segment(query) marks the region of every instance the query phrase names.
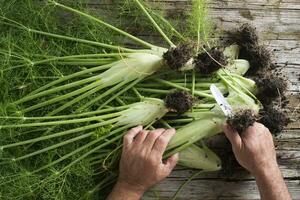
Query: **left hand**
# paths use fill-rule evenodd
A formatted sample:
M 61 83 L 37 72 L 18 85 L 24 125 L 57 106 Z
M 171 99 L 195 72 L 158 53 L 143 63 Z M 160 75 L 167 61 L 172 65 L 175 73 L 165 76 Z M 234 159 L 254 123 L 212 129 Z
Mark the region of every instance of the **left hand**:
M 122 157 L 120 163 L 120 172 L 118 180 L 116 186 L 120 191 L 124 190 L 134 195 L 137 199 L 141 197 L 145 191 L 146 191 L 151 187 L 166 178 L 170 174 L 172 170 L 178 162 L 178 154 L 173 155 L 164 162 L 162 160 L 164 152 L 170 140 L 175 133 L 175 129 L 158 129 L 150 131 L 146 130 L 142 130 L 142 126 L 139 126 L 132 129 L 124 136 Z

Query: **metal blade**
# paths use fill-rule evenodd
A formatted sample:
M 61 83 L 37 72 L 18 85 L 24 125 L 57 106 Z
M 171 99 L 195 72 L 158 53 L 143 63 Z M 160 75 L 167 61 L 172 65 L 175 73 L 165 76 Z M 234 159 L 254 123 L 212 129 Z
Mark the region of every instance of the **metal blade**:
M 233 112 L 232 108 L 224 97 L 223 95 L 217 87 L 213 84 L 211 84 L 210 89 L 211 92 L 215 99 L 217 103 L 220 107 L 226 117 L 230 117 L 233 113 Z

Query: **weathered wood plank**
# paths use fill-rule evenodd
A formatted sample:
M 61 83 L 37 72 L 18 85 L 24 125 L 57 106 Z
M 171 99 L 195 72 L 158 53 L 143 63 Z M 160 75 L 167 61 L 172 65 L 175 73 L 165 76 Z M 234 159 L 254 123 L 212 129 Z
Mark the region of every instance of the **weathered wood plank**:
M 300 43 L 300 0 L 245 0 L 241 1 L 229 0 L 209 1 L 210 14 L 216 25 L 216 38 L 224 31 L 237 27 L 239 23 L 248 22 L 257 27 L 262 42 L 268 46 L 274 53 L 274 59 L 281 66 L 288 79 L 289 87 L 289 93 L 294 94 L 289 96 L 290 103 L 287 107 L 289 114 L 293 121 L 284 131 L 275 138 L 278 162 L 294 200 L 300 200 L 300 109 L 300 98 L 299 94 L 300 88 Z M 253 177 L 243 169 L 237 165 L 233 165 L 232 173 L 224 173 L 224 171 L 203 174 L 193 181 L 183 190 L 178 199 L 197 199 L 252 200 L 260 199 L 258 191 Z M 143 199 L 170 199 L 179 186 L 195 171 L 181 167 L 177 167 L 167 179 L 155 187 L 156 193 L 149 193 Z M 190 8 L 190 0 L 149 0 L 154 4 L 159 3 L 160 6 L 155 8 L 164 10 L 168 19 L 172 21 L 177 19 L 182 24 L 186 23 L 186 13 Z M 206 141 L 224 160 L 229 159 L 230 145 L 222 134 L 207 141 Z M 89 6 L 94 8 L 98 12 L 114 12 L 119 5 L 117 0 L 87 0 Z M 156 33 L 150 30 L 136 30 L 136 26 L 128 24 L 128 31 L 137 35 L 145 40 L 159 44 L 163 44 L 161 37 Z M 127 44 L 132 44 L 129 40 Z
M 299 1 L 273 1 L 256 1 L 252 2 L 246 1 L 212 1 L 209 5 L 211 10 L 210 15 L 214 20 L 218 27 L 217 31 L 224 29 L 229 29 L 235 27 L 237 23 L 246 22 L 250 22 L 256 26 L 258 30 L 265 39 L 276 39 L 280 40 L 291 39 L 299 41 L 300 30 L 300 26 L 298 22 L 300 18 L 300 5 Z M 169 0 L 167 1 L 152 1 L 154 6 L 158 2 L 160 6 L 156 9 L 163 9 L 166 13 L 168 19 L 178 19 L 178 21 L 184 24 L 185 22 L 186 11 L 190 9 L 190 0 L 185 0 L 175 1 Z M 95 7 L 99 10 L 114 10 L 121 5 L 116 6 L 117 4 L 112 1 L 107 0 L 101 3 L 97 0 L 89 1 L 91 7 Z M 153 32 L 148 32 L 148 35 L 153 34 Z
M 233 200 L 231 199 L 240 200 L 259 200 L 260 198 L 258 190 L 254 180 L 244 181 L 231 181 L 208 179 L 196 179 L 186 186 L 178 196 L 177 200 L 187 200 L 185 199 L 194 200 L 204 199 L 207 200 Z M 183 182 L 176 179 L 168 178 L 168 179 L 155 187 L 154 190 L 156 189 L 158 191 L 156 193 L 152 192 L 148 193 L 143 199 L 148 200 L 152 200 L 156 199 L 165 200 L 169 199 L 172 197 L 176 190 Z M 293 199 L 298 200 L 300 199 L 300 186 L 299 188 L 300 180 L 291 180 L 285 179 L 288 186 Z

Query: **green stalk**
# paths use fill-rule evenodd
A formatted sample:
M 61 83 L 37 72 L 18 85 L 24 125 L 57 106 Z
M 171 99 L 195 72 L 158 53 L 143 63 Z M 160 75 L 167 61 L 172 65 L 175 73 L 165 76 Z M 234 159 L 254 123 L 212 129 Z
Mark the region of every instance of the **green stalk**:
M 67 108 L 74 104 L 91 95 L 102 89 L 103 89 L 103 84 L 92 89 L 70 101 L 56 109 L 46 115 L 50 115 L 48 116 L 54 115 Z M 112 88 L 108 89 L 107 91 L 100 95 L 101 98 L 104 97 L 109 94 L 113 92 L 120 83 L 118 84 Z M 79 108 L 78 111 L 81 111 Z
M 69 164 L 59 171 L 59 173 L 61 173 L 69 168 L 73 165 L 85 158 L 91 154 L 99 149 L 104 147 L 122 138 L 125 134 L 126 133 L 123 133 L 104 143 L 87 152 L 75 160 L 73 161 Z M 121 128 L 117 129 L 118 131 L 119 132 L 124 130 L 130 127 L 130 125 L 126 125 L 128 126 L 125 126 Z M 114 131 L 109 134 L 108 134 L 107 138 L 108 137 L 116 133 L 116 131 L 115 133 Z M 88 147 L 91 146 L 90 144 Z M 97 141 L 96 139 L 95 141 Z
M 202 77 L 198 77 L 196 76 L 197 81 L 199 84 L 199 81 L 210 83 L 216 83 L 221 79 L 217 78 L 212 78 Z M 186 81 L 186 79 L 179 78 L 177 79 L 171 79 L 168 81 L 175 83 L 185 83 Z M 189 74 L 187 71 L 186 74 Z
M 13 162 L 23 160 L 30 157 L 35 156 L 42 153 L 55 149 L 60 147 L 77 141 L 91 136 L 95 134 L 94 132 L 89 132 L 91 133 L 87 133 L 65 141 L 47 147 L 23 156 L 22 156 L 12 159 Z
M 83 39 L 67 36 L 51 33 L 46 32 L 33 29 L 29 28 L 27 28 L 27 30 L 28 32 L 42 35 L 59 39 L 67 40 L 76 42 L 83 43 L 95 46 L 99 46 L 101 47 L 110 49 L 119 51 L 130 52 L 137 52 L 137 50 L 126 48 L 118 46 L 111 45 L 94 41 L 90 41 L 90 40 Z
M 176 200 L 178 195 L 186 185 L 190 183 L 194 178 L 203 173 L 208 172 L 204 170 L 199 170 L 201 171 L 198 171 L 193 174 L 181 185 L 180 186 L 173 196 L 172 199 L 172 200 Z
M 91 77 L 78 81 L 60 86 L 56 87 L 52 89 L 44 90 L 46 89 L 53 86 L 57 84 L 73 78 L 75 78 L 79 76 L 93 72 L 107 69 L 111 67 L 113 65 L 104 65 L 106 66 L 93 67 L 95 68 L 88 69 L 78 72 L 71 74 L 49 83 L 30 93 L 30 94 L 23 98 L 19 100 L 14 102 L 14 104 L 20 104 L 42 96 L 57 92 L 63 90 L 68 89 L 72 87 L 78 86 L 82 84 L 87 83 L 94 80 L 98 80 L 96 79 L 99 78 L 99 75 L 98 75 Z
M 103 83 L 99 80 L 81 88 L 61 96 L 55 97 L 51 99 L 35 105 L 24 109 L 23 112 L 28 112 L 36 109 L 42 107 L 55 103 L 59 101 L 61 101 L 67 99 L 76 95 L 78 95 L 96 87 L 101 87 L 101 86 Z
M 162 30 L 152 17 L 148 12 L 145 7 L 141 4 L 139 0 L 134 0 L 145 14 L 147 17 L 151 22 L 157 30 L 162 36 L 165 40 L 171 47 L 175 47 L 176 46 L 167 36 Z
M 206 103 L 204 104 L 196 104 L 193 108 L 197 109 L 200 108 L 211 109 L 215 107 L 215 104 L 210 104 Z
M 0 16 L 0 18 L 4 19 L 14 24 L 6 23 L 6 24 L 14 27 L 22 29 L 30 33 L 33 33 L 42 35 L 59 39 L 67 40 L 77 42 L 91 45 L 95 46 L 99 46 L 101 47 L 119 51 L 132 52 L 137 52 L 138 50 L 131 49 L 118 46 L 111 45 L 94 41 L 87 40 L 73 37 L 67 36 L 51 33 L 46 32 L 33 29 L 27 27 L 15 21 L 2 16 Z
M 81 65 L 86 65 L 88 61 L 88 64 L 102 64 L 106 62 L 102 62 L 104 61 L 108 61 L 106 63 L 110 63 L 109 61 L 111 61 L 111 58 L 107 59 L 101 59 L 101 61 L 100 63 L 100 59 L 87 59 L 73 60 L 74 63 L 71 63 L 72 60 L 68 60 L 74 58 L 78 58 L 78 55 L 74 56 L 73 54 L 73 56 L 69 56 L 55 57 L 47 59 L 36 61 L 31 61 L 28 59 L 27 64 L 22 64 L 5 69 L 3 71 L 13 70 L 19 68 L 26 66 L 37 66 L 37 65 L 49 63 L 55 61 L 56 64 L 68 64 L 68 62 L 66 61 L 70 61 L 69 64 L 71 64 L 76 65 L 74 64 Z M 99 54 L 86 54 L 86 55 L 82 55 L 83 57 L 87 55 L 96 55 L 99 57 Z M 60 62 L 58 61 L 63 61 L 61 60 L 66 60 L 65 62 Z M 97 61 L 99 62 L 96 62 Z M 78 63 L 75 63 L 76 62 Z
M 100 79 L 101 75 L 97 75 L 77 81 L 69 83 L 70 84 L 61 85 L 63 86 L 58 86 L 52 89 L 46 90 L 42 92 L 38 93 L 34 95 L 32 95 L 24 99 L 23 98 L 23 102 L 26 100 L 26 101 L 34 99 L 54 93 L 64 90 L 79 86 L 84 84 L 92 82 Z M 22 104 L 22 101 L 16 101 L 18 102 L 15 103 L 19 104 L 19 102 L 21 102 Z
M 201 79 L 197 79 L 197 83 L 194 84 L 195 88 L 197 87 L 200 88 L 209 88 L 211 84 L 214 84 L 219 88 L 223 86 L 224 88 L 224 84 L 222 83 L 206 82 L 202 82 L 202 83 L 198 81 L 201 81 Z M 166 86 L 161 84 L 155 83 L 140 83 L 136 85 L 138 86 L 136 87 L 148 87 L 153 88 L 157 87 L 161 88 L 163 87 L 170 88 L 170 86 Z M 169 81 L 170 82 L 176 83 L 177 85 L 182 86 L 189 87 L 193 87 L 193 83 L 188 83 L 190 82 L 185 83 Z
M 177 34 L 177 37 L 185 41 L 186 39 L 183 35 L 176 30 L 170 23 L 169 21 L 168 21 L 163 17 L 155 12 L 154 12 L 150 9 L 147 10 L 149 11 L 154 15 L 155 15 L 161 19 L 159 20 L 161 20 L 171 28 L 171 29 L 175 34 L 176 36 Z
M 114 183 L 117 177 L 117 174 L 112 174 L 109 176 L 107 176 L 91 190 L 86 193 L 81 200 L 87 199 L 91 199 L 91 195 L 95 193 L 96 192 L 97 192 L 106 187 L 109 185 Z
M 189 118 L 185 119 L 181 119 L 167 120 L 167 122 L 172 123 L 185 123 L 195 121 L 195 119 Z
M 114 61 L 116 60 L 110 59 L 95 59 L 94 61 L 90 60 L 91 61 L 86 60 L 86 61 L 83 59 L 79 60 L 71 61 L 60 61 L 53 63 L 57 65 L 70 66 L 97 66 L 102 65 L 109 64 Z
M 85 131 L 99 127 L 117 122 L 119 120 L 116 118 L 110 120 L 98 123 L 85 126 L 69 130 L 56 133 L 50 135 L 42 136 L 37 138 L 31 139 L 25 141 L 9 144 L 0 147 L 1 150 L 4 149 L 22 145 L 33 143 L 46 140 L 53 138 L 60 137 L 74 133 Z
M 85 13 L 67 6 L 61 4 L 53 0 L 48 0 L 48 2 L 50 2 L 57 6 L 58 6 L 64 9 L 68 10 L 72 12 L 80 15 L 86 17 L 86 18 L 98 23 L 107 27 L 129 38 L 145 46 L 145 47 L 152 48 L 155 46 L 138 38 L 126 32 L 111 25 L 97 18 Z
M 195 73 L 195 69 L 193 69 L 192 74 L 192 84 L 191 93 L 194 98 L 195 88 L 196 80 Z
M 137 79 L 128 85 L 122 90 L 115 94 L 102 104 L 98 109 L 98 110 L 103 108 L 103 107 L 109 103 L 113 100 L 115 99 L 119 101 L 120 101 L 121 105 L 125 105 L 125 103 L 119 98 L 118 97 L 125 92 L 134 86 L 134 85 L 142 80 L 143 80 L 143 78 L 139 78 Z
M 105 158 L 103 159 L 102 164 L 103 168 L 107 168 L 106 166 L 106 162 L 109 158 L 110 157 L 116 155 L 116 152 L 123 148 L 123 146 L 121 142 L 123 141 L 121 140 L 119 140 L 117 147 L 107 154 Z M 114 163 L 113 161 L 112 163 Z
M 121 99 L 117 96 L 115 97 L 114 97 L 119 104 L 122 105 L 126 105 L 126 103 Z M 100 107 L 99 109 L 101 109 Z
M 186 88 L 181 86 L 176 84 L 177 83 L 172 83 L 172 82 L 156 78 L 154 80 L 163 84 L 171 86 L 175 88 L 190 92 L 192 90 L 188 88 Z M 205 97 L 210 99 L 214 99 L 215 98 L 211 95 L 198 91 L 194 91 L 194 94 L 201 97 Z
M 172 128 L 165 120 L 161 119 L 158 121 L 165 126 L 165 127 L 169 129 Z
M 137 87 L 136 89 L 139 91 L 151 93 L 164 94 L 169 94 L 170 92 L 170 90 L 163 90 L 157 89 L 143 88 Z
M 72 114 L 68 115 L 52 116 L 34 117 L 22 117 L 0 116 L 0 119 L 17 119 L 25 121 L 28 120 L 44 120 L 59 119 L 63 119 L 74 118 L 86 116 L 92 115 L 99 114 L 107 112 L 120 111 L 125 109 L 129 107 L 129 105 L 123 105 L 123 106 L 108 108 L 105 109 L 88 112 L 75 114 L 71 115 Z
M 262 105 L 255 95 L 250 91 L 239 83 L 238 81 L 234 80 L 232 76 L 225 71 L 227 70 L 223 70 L 230 78 L 233 82 L 237 84 L 244 90 L 245 90 L 246 94 L 247 94 L 251 97 L 258 102 L 261 107 Z M 230 83 L 229 82 L 224 76 L 219 73 L 217 73 L 220 78 L 228 85 L 236 92 L 239 94 L 244 94 L 243 92 L 232 84 Z
M 109 89 L 100 95 L 86 103 L 76 110 L 80 112 L 81 111 L 87 108 L 96 102 L 101 100 L 103 98 L 109 95 L 117 90 L 128 83 L 127 81 L 123 81 L 119 83 L 113 87 Z
M 67 120 L 63 120 L 47 122 L 42 122 L 23 124 L 5 125 L 0 126 L 0 129 L 9 128 L 16 128 L 29 127 L 42 126 L 59 125 L 70 124 L 86 122 L 93 121 L 97 121 L 102 119 L 106 119 L 114 117 L 119 116 L 121 112 L 116 112 L 118 113 L 113 113 L 100 116 L 91 117 L 85 118 L 75 119 Z
M 138 99 L 142 100 L 144 98 L 135 87 L 132 87 L 132 89 L 135 94 L 138 98 Z
M 54 61 L 65 60 L 71 59 L 75 59 L 92 58 L 120 58 L 120 54 L 119 52 L 117 53 L 105 53 L 87 54 L 80 54 L 76 55 L 60 56 L 61 57 L 45 55 L 39 55 L 41 56 L 48 59 L 54 59 L 50 61 Z M 122 53 L 122 56 L 125 57 L 129 54 L 127 53 Z
M 104 152 L 103 153 L 105 154 L 101 154 L 98 152 L 97 151 L 96 155 L 87 159 L 89 161 L 93 161 L 98 160 L 105 157 L 107 153 L 111 152 L 109 150 Z
M 97 143 L 102 140 L 104 140 L 109 137 L 115 134 L 128 128 L 130 127 L 128 126 L 124 126 L 113 131 L 108 134 L 93 141 L 67 154 L 52 162 L 38 169 L 31 172 L 32 174 L 37 173 L 54 165 L 61 162 L 66 159 L 76 154 L 93 145 Z M 78 159 L 82 157 L 81 155 L 80 157 L 69 164 L 57 173 L 61 173 L 74 164 L 81 160 Z M 119 137 L 123 135 L 120 135 L 118 136 L 111 140 L 102 144 L 103 145 L 98 146 L 96 150 L 93 150 L 93 152 L 97 150 L 106 145 L 111 143 L 112 140 L 115 140 L 121 138 Z M 90 152 L 93 153 L 90 151 L 88 152 Z M 85 155 L 88 153 L 84 154 Z

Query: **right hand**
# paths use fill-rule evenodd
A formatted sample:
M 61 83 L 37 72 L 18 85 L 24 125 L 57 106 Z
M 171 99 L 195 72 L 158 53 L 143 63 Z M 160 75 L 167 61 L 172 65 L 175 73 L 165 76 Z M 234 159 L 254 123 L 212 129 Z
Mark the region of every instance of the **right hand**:
M 277 170 L 278 168 L 275 149 L 272 136 L 268 129 L 263 125 L 257 122 L 252 125 L 246 129 L 243 133 L 239 134 L 235 131 L 231 129 L 230 125 L 225 125 L 223 128 L 224 133 L 231 143 L 232 144 L 232 148 L 236 158 L 240 165 L 247 169 L 249 171 L 255 176 L 257 176 L 262 173 L 266 170 L 272 171 L 272 169 Z

